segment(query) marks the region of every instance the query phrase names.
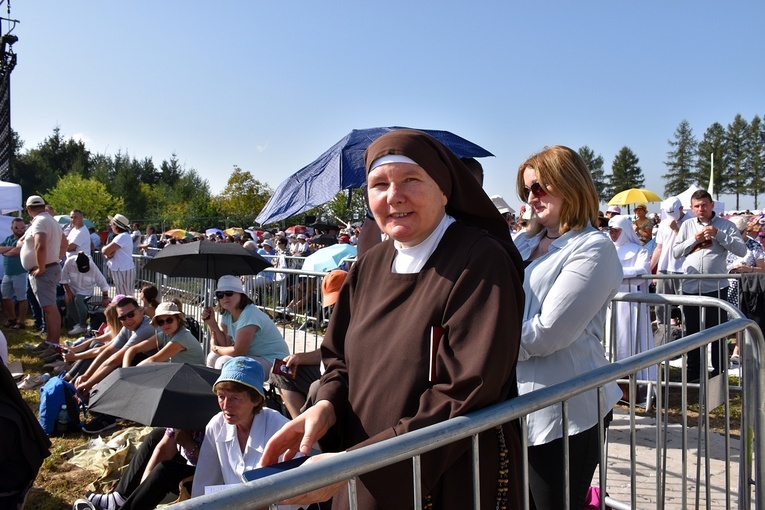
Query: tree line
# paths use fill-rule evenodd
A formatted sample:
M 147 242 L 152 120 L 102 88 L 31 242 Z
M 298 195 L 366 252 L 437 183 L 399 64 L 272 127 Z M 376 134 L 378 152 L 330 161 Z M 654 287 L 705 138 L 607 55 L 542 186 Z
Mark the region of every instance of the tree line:
M 700 141 L 696 138 L 688 121 L 682 119 L 668 143 L 670 148 L 665 163 L 666 173 L 662 175 L 665 196 L 673 196 L 683 192 L 694 184 L 706 189 L 713 168 L 715 198 L 719 200 L 720 194 L 734 195 L 736 200 L 735 209 L 739 209 L 741 196 L 750 196 L 754 197 L 754 209 L 759 208 L 759 195 L 765 191 L 765 127 L 758 114 L 749 122 L 738 113 L 730 124 L 725 127 L 717 121 L 708 127 Z M 638 158 L 630 148 L 625 146 L 617 153 L 612 164 L 610 174 L 605 174 L 603 158 L 585 145 L 578 152 L 589 166 L 601 200 L 605 203 L 618 192 L 632 188 L 642 188 L 645 180 Z
M 211 192 L 209 182 L 201 177 L 195 169 L 181 165 L 176 153 L 156 165 L 151 157 L 138 158 L 122 151 L 114 155 L 91 153 L 82 141 L 66 138 L 57 125 L 50 136 L 33 148 L 24 151 L 24 141 L 13 131 L 9 181 L 21 184 L 24 198 L 34 193 L 43 195 L 60 214 L 75 208 L 82 210 L 93 222 L 105 222 L 107 216 L 118 212 L 133 220 L 162 221 L 167 228 L 199 229 L 216 226 L 250 226 L 273 193 L 272 187 L 235 165 L 222 192 L 216 196 Z M 759 207 L 759 196 L 765 189 L 765 126 L 757 114 L 750 122 L 738 114 L 725 128 L 717 121 L 707 128 L 701 140 L 697 140 L 687 119 L 681 121 L 670 139 L 663 178 L 665 196 L 678 195 L 694 183 L 706 189 L 713 161 L 716 199 L 721 194 L 735 195 L 737 210 L 741 196 L 753 196 L 755 209 Z M 643 188 L 645 179 L 637 155 L 626 145 L 618 151 L 607 174 L 603 157 L 586 145 L 577 150 L 589 167 L 601 200 L 605 203 L 618 192 L 631 188 Z M 362 194 L 356 190 L 350 194 L 341 192 L 331 202 L 290 220 L 301 223 L 311 216 L 330 221 L 356 221 L 364 218 L 365 207 Z

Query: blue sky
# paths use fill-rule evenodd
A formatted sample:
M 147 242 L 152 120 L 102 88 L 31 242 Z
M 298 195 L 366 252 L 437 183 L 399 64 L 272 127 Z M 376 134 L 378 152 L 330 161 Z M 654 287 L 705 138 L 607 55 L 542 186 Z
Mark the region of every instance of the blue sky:
M 137 158 L 152 157 L 157 165 L 175 152 L 186 167 L 196 169 L 216 193 L 222 190 L 235 164 L 274 188 L 354 128 L 396 125 L 450 130 L 489 149 L 496 157 L 483 160 L 488 194 L 502 194 L 516 210 L 519 203 L 513 184 L 519 163 L 546 145 L 588 146 L 604 157 L 608 172 L 615 155 L 626 144 L 639 157 L 648 188 L 662 195 L 668 141 L 682 119 L 687 119 L 698 139 L 715 120 L 726 126 L 739 112 L 747 119 L 765 115 L 765 73 L 762 31 L 765 1 L 606 2 L 602 1 L 509 2 L 399 1 L 374 2 L 156 1 L 135 0 L 131 2 L 14 0 L 10 16 L 21 21 L 16 27 L 18 64 L 12 76 L 12 124 L 29 149 L 41 143 L 58 125 L 64 135 L 82 139 L 92 152 L 115 154 L 119 150 Z

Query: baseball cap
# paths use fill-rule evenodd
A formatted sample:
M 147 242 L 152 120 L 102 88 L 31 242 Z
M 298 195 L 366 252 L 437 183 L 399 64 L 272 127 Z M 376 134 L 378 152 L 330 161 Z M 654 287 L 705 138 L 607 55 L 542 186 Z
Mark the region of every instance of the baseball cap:
M 499 212 L 501 214 L 514 214 L 515 212 L 500 195 L 494 195 L 490 197 L 492 202 Z
M 40 196 L 36 195 L 32 195 L 27 198 L 26 205 L 27 207 L 34 206 L 46 205 L 46 203 L 44 199 Z
M 339 292 L 347 276 L 347 272 L 342 270 L 334 270 L 324 276 L 322 283 L 322 305 L 325 307 L 334 305 L 337 300 Z

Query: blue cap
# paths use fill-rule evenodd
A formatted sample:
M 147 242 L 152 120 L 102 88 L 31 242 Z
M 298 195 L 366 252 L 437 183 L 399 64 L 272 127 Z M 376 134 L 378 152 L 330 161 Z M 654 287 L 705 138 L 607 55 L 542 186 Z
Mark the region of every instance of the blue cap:
M 224 364 L 221 371 L 221 374 L 213 386 L 213 392 L 215 392 L 217 384 L 221 382 L 228 381 L 237 382 L 254 389 L 265 398 L 263 384 L 265 377 L 263 369 L 259 362 L 244 356 L 239 356 L 231 359 Z

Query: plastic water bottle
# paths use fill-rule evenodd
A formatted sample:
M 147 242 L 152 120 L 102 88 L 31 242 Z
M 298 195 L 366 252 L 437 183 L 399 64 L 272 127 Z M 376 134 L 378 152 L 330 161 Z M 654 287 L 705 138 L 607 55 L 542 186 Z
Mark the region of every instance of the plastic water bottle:
M 68 414 L 67 405 L 63 404 L 57 416 L 56 431 L 61 434 L 65 434 L 68 430 L 69 412 Z

